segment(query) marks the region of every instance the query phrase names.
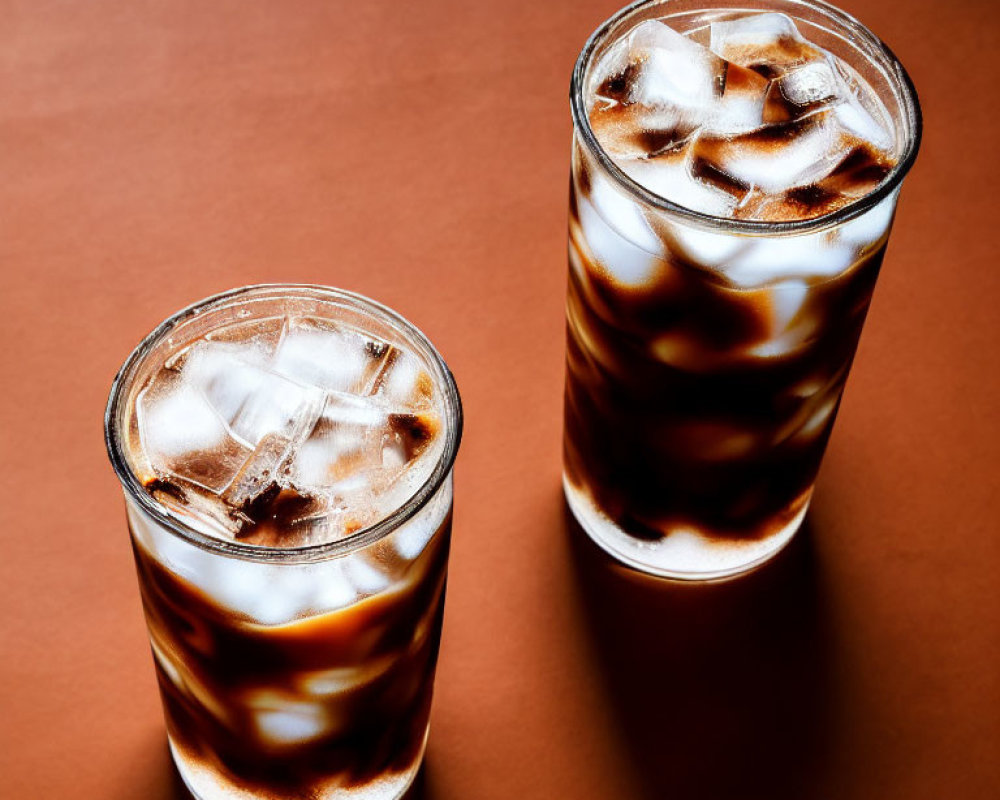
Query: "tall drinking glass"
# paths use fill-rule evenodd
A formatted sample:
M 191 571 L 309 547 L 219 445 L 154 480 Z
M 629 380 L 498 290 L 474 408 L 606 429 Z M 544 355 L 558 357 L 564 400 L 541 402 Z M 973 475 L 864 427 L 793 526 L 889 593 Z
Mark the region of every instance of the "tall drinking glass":
M 769 0 L 750 11 L 743 1 L 644 0 L 619 11 L 592 35 L 577 60 L 570 91 L 574 128 L 569 233 L 568 333 L 564 444 L 564 487 L 569 506 L 589 536 L 615 558 L 642 571 L 678 579 L 713 579 L 738 574 L 768 560 L 790 540 L 804 518 L 886 249 L 901 183 L 916 157 L 922 127 L 917 98 L 906 73 L 888 48 L 855 18 L 814 0 Z

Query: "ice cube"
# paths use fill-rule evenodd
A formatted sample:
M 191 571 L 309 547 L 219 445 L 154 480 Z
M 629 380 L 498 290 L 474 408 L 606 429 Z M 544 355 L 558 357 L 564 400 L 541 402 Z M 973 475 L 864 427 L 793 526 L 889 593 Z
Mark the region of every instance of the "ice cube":
M 423 513 L 416 515 L 405 522 L 393 532 L 390 540 L 396 551 L 401 557 L 409 561 L 417 558 L 425 549 L 451 510 L 452 482 L 450 475 L 435 495 L 425 505 Z
M 265 435 L 222 494 L 223 499 L 234 509 L 239 510 L 251 504 L 272 487 L 278 488 L 282 464 L 292 445 L 291 439 L 274 433 Z
M 367 468 L 380 465 L 382 436 L 388 425 L 388 411 L 374 400 L 337 392 L 329 392 L 326 397 L 323 409 L 312 430 L 297 449 L 290 467 L 290 477 L 295 486 L 310 487 L 320 492 Z
M 405 470 L 401 473 L 397 469 L 384 468 L 371 474 L 373 485 L 370 502 L 373 518 L 384 518 L 403 506 L 416 492 L 419 486 L 410 470 Z
M 690 111 L 699 120 L 704 118 L 721 89 L 725 68 L 725 63 L 708 49 L 660 22 L 652 20 L 641 23 L 629 35 L 629 50 L 630 62 L 637 70 L 629 97 L 630 102 Z
M 833 392 L 825 399 L 817 404 L 807 420 L 792 436 L 792 440 L 799 444 L 805 444 L 813 442 L 824 431 L 838 407 L 840 399 L 840 392 Z
M 324 563 L 322 577 L 310 578 L 315 593 L 313 607 L 317 612 L 326 612 L 346 607 L 360 599 L 344 572 L 341 560 Z
M 338 695 L 358 688 L 370 682 L 369 670 L 361 667 L 340 667 L 326 670 L 312 672 L 303 674 L 298 681 L 302 693 L 322 698 Z
M 276 353 L 271 367 L 274 371 L 301 384 L 333 390 L 362 394 L 367 392 L 382 361 L 388 355 L 389 345 L 351 330 L 333 328 L 305 320 L 298 320 L 291 324 Z
M 664 107 L 680 112 L 689 111 L 695 114 L 694 124 L 705 113 L 721 88 L 723 62 L 706 48 L 658 21 L 650 20 L 640 24 L 629 34 L 627 45 L 612 48 L 596 69 L 593 94 L 605 107 L 615 104 L 638 104 L 649 107 Z
M 362 665 L 335 667 L 329 669 L 300 673 L 297 686 L 303 693 L 321 698 L 325 698 L 354 690 L 369 684 L 399 664 L 399 656 L 394 651 L 380 656 L 366 658 Z
M 150 641 L 152 653 L 157 664 L 173 685 L 183 692 L 184 686 L 184 679 L 178 667 L 168 653 L 168 650 L 159 641 L 159 635 L 153 632 L 155 630 L 150 628 Z
M 577 201 L 580 225 L 592 258 L 605 274 L 623 287 L 639 287 L 650 283 L 662 268 L 662 260 L 625 238 L 602 217 L 587 198 L 581 197 Z
M 717 267 L 749 245 L 744 238 L 727 232 L 719 232 L 683 223 L 677 223 L 664 228 L 666 235 L 670 237 L 670 254 L 704 267 Z
M 365 596 L 375 594 L 384 590 L 390 585 L 390 580 L 388 575 L 373 564 L 359 555 L 346 556 L 343 566 L 345 574 L 358 595 Z
M 809 290 L 808 285 L 802 280 L 787 280 L 779 283 L 770 288 L 768 294 L 770 310 L 769 316 L 770 332 L 772 336 L 778 335 L 785 330 L 800 312 L 808 296 Z
M 394 350 L 392 356 L 386 360 L 375 380 L 372 397 L 385 407 L 398 410 L 409 409 L 417 410 L 431 407 L 433 403 L 433 381 L 419 358 L 409 351 Z
M 325 398 L 323 391 L 317 388 L 305 386 L 269 370 L 258 370 L 255 378 L 258 382 L 255 388 L 240 407 L 231 422 L 231 429 L 245 441 L 255 446 L 267 435 L 273 433 L 294 440 L 313 427 L 322 409 Z
M 384 434 L 381 449 L 381 465 L 389 469 L 402 470 L 408 462 L 407 452 L 403 443 L 396 437 L 392 437 Z
M 231 342 L 201 341 L 188 350 L 182 364 L 182 374 L 185 380 L 202 392 L 223 421 L 232 422 L 245 402 L 261 385 L 267 360 L 263 352 Z
M 204 578 L 211 570 L 211 562 L 218 560 L 215 555 L 199 548 L 182 539 L 154 520 L 144 512 L 140 512 L 132 502 L 126 504 L 129 527 L 141 547 L 173 572 L 207 591 Z
M 732 137 L 699 137 L 694 146 L 693 155 L 740 184 L 773 194 L 815 182 L 829 173 L 843 157 L 847 150 L 847 146 L 830 114 L 826 112 L 795 121 L 766 126 L 752 132 Z
M 838 235 L 841 240 L 853 246 L 860 248 L 868 247 L 880 241 L 889 231 L 894 215 L 899 189 L 860 216 L 841 225 L 838 229 Z
M 197 584 L 221 604 L 259 624 L 271 626 L 291 623 L 311 612 L 334 607 L 321 604 L 332 599 L 329 591 L 332 586 L 344 586 L 345 582 L 335 561 L 318 565 L 277 565 L 233 559 L 212 557 L 205 560 L 196 579 Z M 336 607 L 344 606 L 355 598 L 351 589 Z
M 892 138 L 884 126 L 878 122 L 857 96 L 850 93 L 844 100 L 833 107 L 833 113 L 842 129 L 862 140 L 888 151 L 892 145 Z
M 590 255 L 611 277 L 624 286 L 640 286 L 651 280 L 662 267 L 663 244 L 645 217 L 640 206 L 600 172 L 598 167 L 588 165 L 584 185 L 577 185 L 576 200 L 580 229 Z M 582 171 L 578 160 L 576 173 Z M 583 157 L 577 152 L 576 159 Z
M 838 122 L 843 129 L 861 140 L 887 152 L 892 152 L 894 145 L 893 128 L 888 114 L 878 98 L 864 80 L 847 64 L 837 60 L 835 72 L 838 83 L 838 94 L 840 101 L 833 109 Z
M 792 67 L 822 58 L 824 52 L 804 40 L 790 16 L 779 13 L 764 13 L 744 16 L 712 23 L 710 27 L 710 50 L 724 60 L 755 70 L 769 78 L 781 74 Z
M 247 694 L 246 704 L 251 709 L 258 737 L 265 746 L 282 749 L 306 744 L 331 733 L 332 728 L 328 710 L 324 704 L 304 701 L 270 690 L 257 690 Z
M 287 620 L 294 616 L 294 609 L 290 611 L 291 617 L 286 614 L 273 614 L 266 620 L 260 618 L 260 603 L 272 587 L 270 578 L 273 571 L 268 569 L 265 565 L 233 559 L 219 558 L 205 559 L 201 568 L 203 573 L 198 577 L 199 586 L 220 603 L 230 609 L 260 622 L 273 623 Z
M 231 515 L 229 506 L 219 500 L 218 493 L 178 478 L 172 477 L 168 479 L 159 479 L 146 486 L 147 491 L 166 509 L 169 514 L 200 530 L 224 539 L 236 538 L 243 526 L 242 522 Z
M 288 321 L 283 315 L 240 322 L 210 331 L 205 336 L 206 342 L 232 344 L 238 347 L 242 359 L 248 363 L 263 365 L 267 363 L 273 355 L 284 334 Z M 243 312 L 238 312 L 236 316 L 241 317 Z
M 793 279 L 829 278 L 847 269 L 853 262 L 854 248 L 839 241 L 825 232 L 809 234 L 748 238 L 749 244 L 719 266 L 719 270 L 736 285 L 744 287 L 760 287 L 777 281 Z
M 384 427 L 388 418 L 386 408 L 372 397 L 360 397 L 345 393 L 332 391 L 327 393 L 320 418 L 317 422 L 317 429 L 324 424 L 333 428 L 354 428 L 366 430 Z M 421 379 L 421 374 L 415 357 L 405 354 L 385 373 L 380 376 L 382 382 L 380 398 L 395 398 L 397 390 L 402 398 L 409 399 L 418 389 L 416 385 Z M 401 384 L 397 382 L 403 373 L 407 373 L 407 380 Z
M 763 290 L 766 294 L 763 310 L 767 327 L 767 334 L 762 340 L 747 348 L 747 355 L 760 358 L 776 358 L 786 356 L 799 350 L 815 332 L 816 318 L 802 314 L 809 294 L 809 285 L 803 280 L 785 280 L 774 284 Z
M 704 180 L 698 175 L 695 162 L 690 153 L 684 153 L 668 157 L 663 157 L 647 161 L 625 163 L 620 165 L 632 178 L 656 194 L 680 206 L 706 214 L 717 216 L 730 216 L 740 200 L 739 188 L 730 184 L 723 189 L 721 184 Z
M 408 560 L 416 559 L 428 545 L 436 530 L 423 516 L 413 517 L 393 534 L 393 543 L 398 554 Z
M 775 81 L 782 95 L 790 102 L 798 106 L 809 106 L 815 104 L 829 104 L 838 98 L 838 83 L 835 72 L 827 61 L 816 61 L 791 70 Z
M 764 106 L 763 121 L 770 124 L 794 120 L 815 112 L 820 109 L 841 102 L 846 91 L 831 61 L 821 60 L 808 63 L 794 68 L 772 81 Z
M 165 370 L 162 378 L 139 394 L 136 403 L 136 414 L 142 448 L 154 469 L 164 474 L 182 478 L 215 493 L 220 492 L 232 479 L 252 451 L 235 436 L 201 393 L 181 378 L 169 376 Z
M 589 120 L 593 131 L 604 150 L 617 159 L 641 158 L 677 147 L 694 131 L 698 121 L 685 122 L 681 110 L 668 107 L 650 106 L 629 100 L 642 67 L 642 57 L 638 55 L 636 64 L 630 62 L 628 39 L 623 39 L 617 43 L 604 58 L 595 73 L 600 83 L 594 90 L 593 102 L 589 111 Z
M 727 66 L 706 48 L 657 21 L 646 21 L 637 26 L 625 40 L 611 49 L 595 70 L 593 89 L 594 102 L 589 115 L 592 128 L 604 148 L 619 160 L 650 157 L 679 148 L 713 112 L 716 99 L 721 94 Z
M 768 94 L 770 82 L 756 72 L 731 63 L 726 63 L 724 85 L 721 98 L 716 101 L 710 115 L 702 125 L 702 130 L 719 134 L 734 134 L 754 130 L 762 125 L 764 118 L 765 100 Z
M 676 330 L 661 334 L 650 341 L 649 348 L 654 358 L 679 370 L 698 372 L 710 371 L 718 366 L 720 361 L 718 352 L 705 347 L 690 331 Z
M 697 130 L 696 123 L 685 122 L 675 110 L 649 107 L 638 105 L 627 105 L 605 111 L 593 111 L 590 116 L 591 126 L 603 149 L 618 163 L 630 160 L 649 158 L 680 149 L 688 142 Z

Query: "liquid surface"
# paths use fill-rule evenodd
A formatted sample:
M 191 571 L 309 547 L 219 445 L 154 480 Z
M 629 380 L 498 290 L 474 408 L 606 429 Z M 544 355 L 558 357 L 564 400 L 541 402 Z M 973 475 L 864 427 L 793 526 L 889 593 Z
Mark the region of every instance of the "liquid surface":
M 265 546 L 298 547 L 332 541 L 379 522 L 403 505 L 430 475 L 439 451 L 439 406 L 431 379 L 417 355 L 354 328 L 313 317 L 275 317 L 230 325 L 214 330 L 180 350 L 151 375 L 138 393 L 129 425 L 129 454 L 134 470 L 152 496 L 171 514 L 211 536 Z
M 737 219 L 780 221 L 806 219 L 830 213 L 870 193 L 894 167 L 892 126 L 874 91 L 842 60 L 806 40 L 788 15 L 764 13 L 715 22 L 695 35 L 706 40 L 704 45 L 656 20 L 644 21 L 605 53 L 591 76 L 588 95 L 590 124 L 600 144 L 622 170 L 645 188 L 681 206 L 710 215 Z

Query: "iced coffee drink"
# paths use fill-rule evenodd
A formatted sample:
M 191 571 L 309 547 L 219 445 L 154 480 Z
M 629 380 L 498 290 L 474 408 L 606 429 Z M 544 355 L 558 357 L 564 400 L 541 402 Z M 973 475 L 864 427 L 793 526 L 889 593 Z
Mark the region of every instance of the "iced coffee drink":
M 390 310 L 357 295 L 319 287 L 265 286 L 237 290 L 199 303 L 167 320 L 134 351 L 115 381 L 106 419 L 109 453 L 124 487 L 128 520 L 171 749 L 182 777 L 199 800 L 379 800 L 399 797 L 412 780 L 423 756 L 441 628 L 451 526 L 452 468 L 461 433 L 461 409 L 453 380 L 442 359 L 418 330 Z
M 641 570 L 675 578 L 708 579 L 739 573 L 767 560 L 791 538 L 804 517 L 885 252 L 901 181 L 915 158 L 921 128 L 916 98 L 905 72 L 885 46 L 856 20 L 820 2 L 775 1 L 766 12 L 677 0 L 637 3 L 615 16 L 591 37 L 576 66 L 571 96 L 575 127 L 571 181 L 564 484 L 569 505 L 587 533 L 616 558 Z

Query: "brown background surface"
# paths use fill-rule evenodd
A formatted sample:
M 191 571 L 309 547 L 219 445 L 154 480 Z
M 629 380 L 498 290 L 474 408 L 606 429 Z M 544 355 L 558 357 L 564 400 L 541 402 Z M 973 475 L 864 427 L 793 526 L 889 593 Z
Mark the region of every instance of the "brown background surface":
M 587 34 L 617 6 L 614 0 L 271 2 L 0 2 L 0 537 L 0 798 L 184 799 L 169 763 L 117 484 L 102 449 L 102 412 L 111 377 L 131 347 L 164 316 L 204 295 L 251 282 L 296 281 L 339 285 L 382 299 L 424 328 L 454 368 L 465 400 L 468 427 L 457 466 L 456 537 L 427 768 L 413 795 L 434 800 L 580 798 L 987 798 L 1000 782 L 998 571 L 998 291 L 995 157 L 997 8 L 994 2 L 844 0 L 901 56 L 920 91 L 927 123 L 923 150 L 905 188 L 891 246 L 807 527 L 778 563 L 750 578 L 718 587 L 678 588 L 635 580 L 605 564 L 566 522 L 559 489 L 569 70 Z

